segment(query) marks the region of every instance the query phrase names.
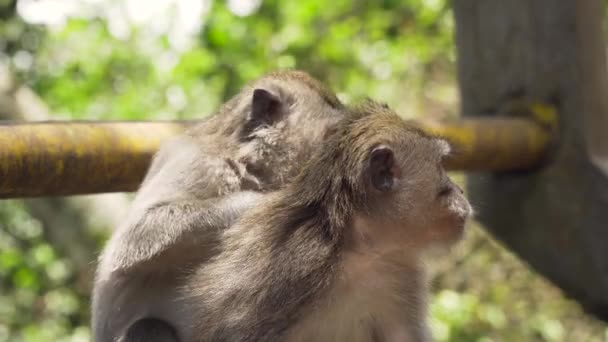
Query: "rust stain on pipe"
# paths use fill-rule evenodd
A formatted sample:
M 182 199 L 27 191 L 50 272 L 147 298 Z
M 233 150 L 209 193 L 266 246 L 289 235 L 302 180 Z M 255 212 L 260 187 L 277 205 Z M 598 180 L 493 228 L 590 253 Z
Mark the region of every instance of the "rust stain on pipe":
M 143 178 L 153 155 L 164 140 L 183 131 L 192 121 L 178 122 L 66 122 L 6 123 L 0 124 L 0 198 L 73 195 L 112 192 L 135 191 Z M 525 169 L 533 166 L 541 160 L 552 139 L 550 132 L 536 120 L 524 118 L 487 118 L 444 123 L 417 122 L 423 129 L 432 134 L 443 136 L 453 143 L 456 153 L 445 163 L 450 170 L 503 171 Z

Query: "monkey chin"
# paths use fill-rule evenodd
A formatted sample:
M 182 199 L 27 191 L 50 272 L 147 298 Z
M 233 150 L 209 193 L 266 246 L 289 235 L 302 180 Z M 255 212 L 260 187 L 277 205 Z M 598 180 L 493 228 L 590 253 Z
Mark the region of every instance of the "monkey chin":
M 447 239 L 452 241 L 452 245 L 462 239 L 465 233 L 466 229 L 466 225 L 468 220 L 465 218 L 457 217 L 450 220 L 450 224 L 447 225 L 446 229 L 446 233 L 445 235 Z
M 444 224 L 432 227 L 430 236 L 427 241 L 427 245 L 423 253 L 423 259 L 432 259 L 449 254 L 459 241 L 465 237 L 466 231 L 466 220 L 461 220 L 455 221 L 449 220 L 453 222 L 445 222 Z

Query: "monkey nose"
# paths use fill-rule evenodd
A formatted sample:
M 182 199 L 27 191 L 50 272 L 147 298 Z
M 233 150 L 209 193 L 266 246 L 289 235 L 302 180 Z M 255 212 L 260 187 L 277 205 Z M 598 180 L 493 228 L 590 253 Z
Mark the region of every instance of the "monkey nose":
M 464 192 L 462 188 L 458 185 L 454 183 L 454 185 L 457 191 L 462 195 L 464 195 Z
M 456 205 L 455 206 L 455 215 L 459 221 L 463 221 L 463 222 L 470 218 L 473 212 L 472 208 L 470 204 L 466 199 L 462 198 L 462 200 Z

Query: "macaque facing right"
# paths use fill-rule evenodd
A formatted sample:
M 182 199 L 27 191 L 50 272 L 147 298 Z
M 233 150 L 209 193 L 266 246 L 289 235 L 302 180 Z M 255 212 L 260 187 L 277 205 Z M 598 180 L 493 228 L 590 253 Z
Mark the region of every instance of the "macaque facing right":
M 471 208 L 461 189 L 448 178 L 441 162 L 451 150 L 444 140 L 432 137 L 407 124 L 385 106 L 370 102 L 358 108 L 339 124 L 339 128 L 303 167 L 296 179 L 281 190 L 268 195 L 259 205 L 246 213 L 236 225 L 225 231 L 221 239 L 221 253 L 198 269 L 188 281 L 183 293 L 189 318 L 199 341 L 359 341 L 418 342 L 431 340 L 426 322 L 427 282 L 423 260 L 427 252 L 452 245 L 461 237 Z

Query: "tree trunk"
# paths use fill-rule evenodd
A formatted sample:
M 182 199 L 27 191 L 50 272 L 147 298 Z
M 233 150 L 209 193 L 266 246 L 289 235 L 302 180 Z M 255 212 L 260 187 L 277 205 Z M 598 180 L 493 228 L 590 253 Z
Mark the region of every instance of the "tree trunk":
M 583 304 L 585 308 L 604 319 L 608 319 L 608 182 L 606 164 L 608 153 L 608 85 L 605 50 L 602 32 L 602 3 L 598 0 L 454 0 L 459 83 L 462 100 L 462 112 L 471 116 L 496 115 L 502 104 L 517 96 L 553 103 L 559 111 L 559 138 L 545 166 L 528 172 L 493 174 L 471 174 L 468 181 L 472 201 L 477 207 L 480 219 L 494 235 L 541 273 Z

